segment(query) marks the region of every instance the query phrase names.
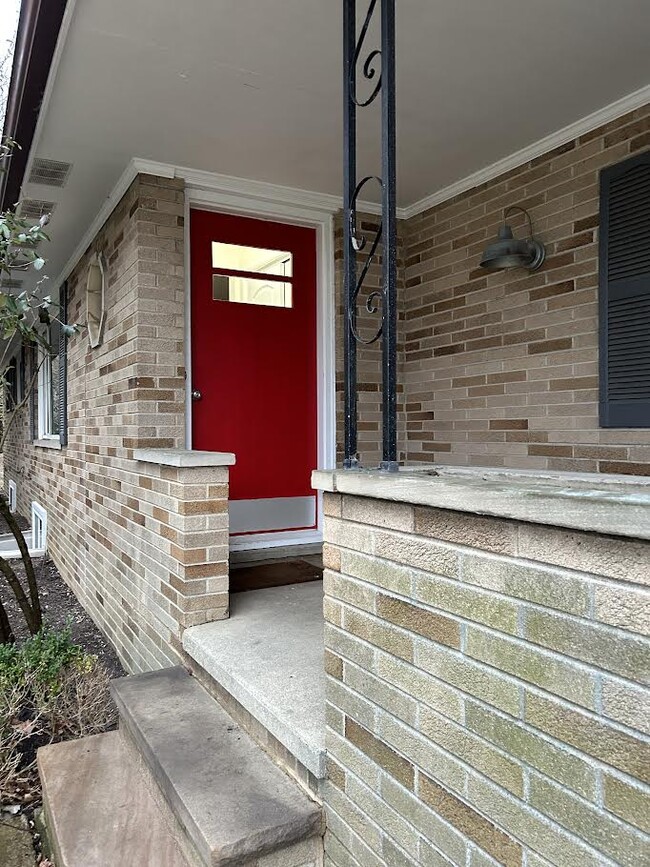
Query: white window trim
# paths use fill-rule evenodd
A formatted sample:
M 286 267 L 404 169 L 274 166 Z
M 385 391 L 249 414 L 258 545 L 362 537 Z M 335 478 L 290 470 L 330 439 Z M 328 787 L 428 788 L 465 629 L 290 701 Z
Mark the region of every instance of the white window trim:
M 50 404 L 52 391 L 51 384 L 52 368 L 50 355 L 44 348 L 39 346 L 38 353 L 38 361 L 39 365 L 37 393 L 38 405 L 38 437 L 34 444 L 43 447 L 60 448 L 60 435 L 48 431 L 48 417 L 53 415 L 53 408 Z
M 36 501 L 32 501 L 32 516 L 32 549 L 36 552 L 45 551 L 47 547 L 48 517 L 47 512 L 43 506 Z
M 17 486 L 15 481 L 9 478 L 8 483 L 8 502 L 10 511 L 12 514 L 16 512 L 17 508 Z
M 25 360 L 23 350 L 19 350 L 16 355 L 14 361 L 16 371 L 17 383 L 16 387 L 17 403 L 18 405 L 25 399 L 26 377 L 24 368 Z

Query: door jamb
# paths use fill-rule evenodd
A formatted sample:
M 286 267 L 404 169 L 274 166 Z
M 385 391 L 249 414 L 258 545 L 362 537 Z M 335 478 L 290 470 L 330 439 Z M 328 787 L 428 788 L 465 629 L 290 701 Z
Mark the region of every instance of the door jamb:
M 191 303 L 190 209 L 194 208 L 310 227 L 316 230 L 317 274 L 317 445 L 318 468 L 334 468 L 336 455 L 335 342 L 335 299 L 333 209 L 292 204 L 251 195 L 250 189 L 239 194 L 205 187 L 188 185 L 185 189 L 185 367 L 186 371 L 185 424 L 186 448 L 191 449 L 192 436 Z M 322 542 L 323 507 L 322 492 L 317 492 L 317 527 L 313 530 L 278 532 L 230 538 L 231 550 L 250 550 Z

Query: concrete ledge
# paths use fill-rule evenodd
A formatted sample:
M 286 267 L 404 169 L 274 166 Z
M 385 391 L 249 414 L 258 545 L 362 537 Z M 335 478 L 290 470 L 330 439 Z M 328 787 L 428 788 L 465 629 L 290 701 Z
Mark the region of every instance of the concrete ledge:
M 227 453 L 181 449 L 135 449 L 133 458 L 138 461 L 167 466 L 188 468 L 195 467 L 209 467 L 230 466 L 235 464 L 236 458 L 234 454 Z
M 313 471 L 312 484 L 315 489 L 518 520 L 522 521 L 642 539 L 650 539 L 650 478 L 618 476 L 605 477 L 573 473 L 537 473 L 518 471 L 427 466 L 422 468 L 404 467 L 394 474 L 373 470 L 355 470 Z

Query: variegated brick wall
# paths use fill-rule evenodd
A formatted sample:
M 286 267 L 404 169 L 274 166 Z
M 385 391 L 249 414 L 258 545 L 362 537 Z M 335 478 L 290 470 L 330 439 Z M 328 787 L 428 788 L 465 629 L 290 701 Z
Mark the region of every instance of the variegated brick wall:
M 637 867 L 650 861 L 650 692 L 650 543 L 392 502 L 326 493 L 325 583 L 328 781 L 323 792 L 327 812 L 326 863 L 329 867 L 383 867 L 387 865 L 546 867 Z
M 192 471 L 150 467 L 133 460 L 134 449 L 184 446 L 184 194 L 182 181 L 141 175 L 133 184 L 71 274 L 69 282 L 69 322 L 85 323 L 85 282 L 88 262 L 96 250 L 102 252 L 108 265 L 106 297 L 107 318 L 102 346 L 90 350 L 84 331 L 69 340 L 68 363 L 69 444 L 59 451 L 31 445 L 26 413 L 13 430 L 5 454 L 7 477 L 18 481 L 19 511 L 29 516 L 31 499 L 39 501 L 49 512 L 48 548 L 66 581 L 115 646 L 128 670 L 135 671 L 156 668 L 178 661 L 178 635 L 196 602 L 189 599 L 199 588 L 186 585 L 183 594 L 175 584 L 184 567 L 172 548 L 179 543 L 169 534 L 185 529 L 173 513 L 180 503 L 199 499 L 209 503 L 206 483 L 194 499 L 192 490 L 181 490 Z M 214 528 L 216 544 L 227 550 L 226 535 L 227 469 L 218 473 L 222 490 L 221 528 Z M 204 610 L 225 609 L 221 587 L 219 600 L 205 600 Z M 207 530 L 208 517 L 197 517 Z
M 599 170 L 650 148 L 650 106 L 645 106 L 497 178 L 409 219 L 403 228 L 405 265 L 403 382 L 406 416 L 408 461 L 592 472 L 650 474 L 650 430 L 601 430 L 598 424 L 598 278 Z M 485 273 L 479 266 L 482 250 L 495 237 L 504 210 L 508 205 L 522 205 L 530 211 L 536 233 L 547 247 L 547 261 L 532 275 L 520 270 Z M 514 213 L 509 219 L 518 233 L 527 233 L 523 215 Z

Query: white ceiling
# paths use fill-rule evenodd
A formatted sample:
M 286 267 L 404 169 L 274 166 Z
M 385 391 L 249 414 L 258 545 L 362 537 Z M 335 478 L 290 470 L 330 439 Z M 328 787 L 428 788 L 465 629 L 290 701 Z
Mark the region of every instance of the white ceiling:
M 57 276 L 131 158 L 136 157 L 337 195 L 342 185 L 341 0 L 77 0 L 33 153 L 40 157 L 71 162 L 74 167 L 64 190 L 26 184 L 23 196 L 57 201 L 51 227 L 48 272 Z M 643 0 L 397 0 L 398 203 L 407 206 L 650 83 L 650 1 Z M 376 113 L 360 129 L 359 171 L 377 171 Z M 359 15 L 366 9 L 366 0 L 358 0 Z

